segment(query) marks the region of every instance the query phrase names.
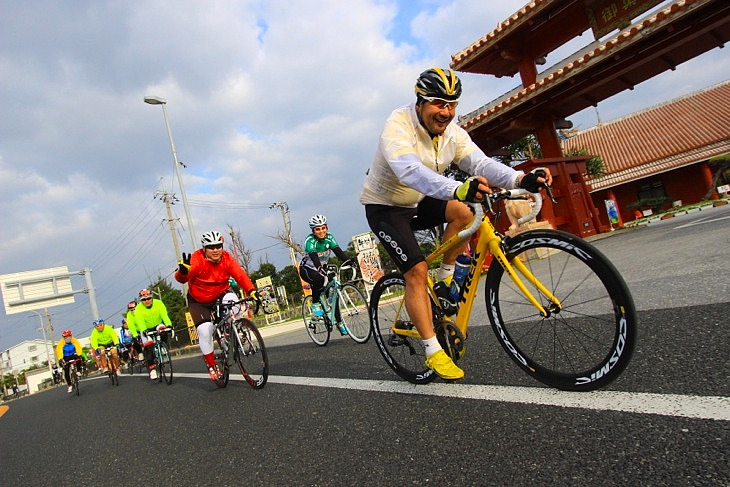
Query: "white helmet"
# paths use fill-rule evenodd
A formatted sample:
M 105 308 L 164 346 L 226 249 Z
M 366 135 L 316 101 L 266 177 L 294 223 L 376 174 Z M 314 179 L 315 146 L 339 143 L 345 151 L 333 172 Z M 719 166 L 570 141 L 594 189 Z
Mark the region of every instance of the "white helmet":
M 203 234 L 201 238 L 201 244 L 203 248 L 210 246 L 217 245 L 223 245 L 224 239 L 221 233 L 217 231 L 210 231 Z
M 325 216 L 320 214 L 316 214 L 309 219 L 309 223 L 310 229 L 313 229 L 318 226 L 325 225 L 327 224 L 327 220 Z

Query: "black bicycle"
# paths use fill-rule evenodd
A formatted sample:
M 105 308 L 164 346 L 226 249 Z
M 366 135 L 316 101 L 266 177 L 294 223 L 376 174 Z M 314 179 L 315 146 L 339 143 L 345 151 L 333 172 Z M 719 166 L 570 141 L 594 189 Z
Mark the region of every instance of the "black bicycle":
M 82 359 L 75 358 L 77 359 L 72 359 L 67 362 L 69 365 L 69 377 L 71 381 L 71 385 L 76 396 L 80 395 L 79 386 L 79 371 L 77 365 L 84 363 Z
M 135 342 L 127 345 L 123 345 L 122 356 L 126 362 L 126 372 L 131 375 L 135 373 L 143 373 L 145 362 L 143 356 L 134 348 L 137 344 Z
M 214 382 L 221 388 L 226 387 L 229 381 L 230 367 L 233 361 L 237 364 L 245 380 L 252 388 L 259 389 L 264 387 L 268 379 L 269 367 L 266 349 L 260 332 L 254 323 L 246 317 L 250 303 L 256 304 L 254 315 L 259 310 L 256 302 L 248 297 L 241 300 L 226 302 L 219 302 L 216 306 L 214 324 L 214 337 L 219 347 L 219 352 L 216 358 L 217 363 L 222 373 L 221 378 Z
M 89 370 L 85 359 L 82 358 L 79 363 L 79 366 L 77 370 L 81 377 L 81 379 L 87 379 L 88 377 Z
M 107 373 L 111 381 L 112 385 L 119 386 L 118 375 L 118 370 L 114 360 L 114 356 L 112 354 L 112 350 L 118 350 L 117 345 L 113 345 L 108 347 L 102 348 L 105 354 L 105 360 L 107 369 Z
M 164 379 L 169 386 L 173 379 L 173 370 L 171 356 L 167 344 L 163 339 L 165 334 L 170 333 L 174 338 L 174 329 L 165 327 L 167 328 L 156 329 L 145 331 L 146 335 L 154 341 L 153 347 L 153 361 L 158 374 L 157 380 L 161 382 Z

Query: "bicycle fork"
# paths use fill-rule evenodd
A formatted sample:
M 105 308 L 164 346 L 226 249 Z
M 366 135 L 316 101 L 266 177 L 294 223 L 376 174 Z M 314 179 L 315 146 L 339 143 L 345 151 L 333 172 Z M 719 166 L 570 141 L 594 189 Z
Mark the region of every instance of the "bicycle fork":
M 488 241 L 488 249 L 499 263 L 515 284 L 523 295 L 538 311 L 541 317 L 548 318 L 552 312 L 556 312 L 560 310 L 562 306 L 559 299 L 552 294 L 530 271 L 519 257 L 513 257 L 511 264 L 500 245 L 502 239 L 496 238 Z M 531 284 L 552 304 L 549 309 L 545 308 L 534 296 L 520 278 L 519 273 Z

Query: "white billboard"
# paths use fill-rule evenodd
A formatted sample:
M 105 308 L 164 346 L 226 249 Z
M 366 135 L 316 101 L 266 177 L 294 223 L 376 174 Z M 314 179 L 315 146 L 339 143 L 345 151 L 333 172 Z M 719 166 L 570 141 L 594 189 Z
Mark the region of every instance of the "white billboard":
M 66 304 L 74 303 L 74 295 L 67 267 L 66 266 L 33 271 L 29 271 L 0 275 L 0 288 L 3 298 L 5 312 L 7 315 Z

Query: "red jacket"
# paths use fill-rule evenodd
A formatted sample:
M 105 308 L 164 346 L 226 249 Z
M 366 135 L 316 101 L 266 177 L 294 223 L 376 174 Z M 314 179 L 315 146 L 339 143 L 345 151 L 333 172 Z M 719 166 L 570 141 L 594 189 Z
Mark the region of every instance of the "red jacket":
M 216 264 L 205 258 L 203 250 L 199 249 L 193 253 L 191 257 L 190 268 L 187 274 L 182 274 L 178 269 L 175 273 L 175 279 L 181 283 L 188 283 L 190 295 L 197 301 L 201 303 L 210 303 L 223 294 L 229 287 L 229 277 L 233 277 L 239 286 L 247 293 L 256 288 L 246 273 L 227 251 L 223 251 L 220 262 Z

